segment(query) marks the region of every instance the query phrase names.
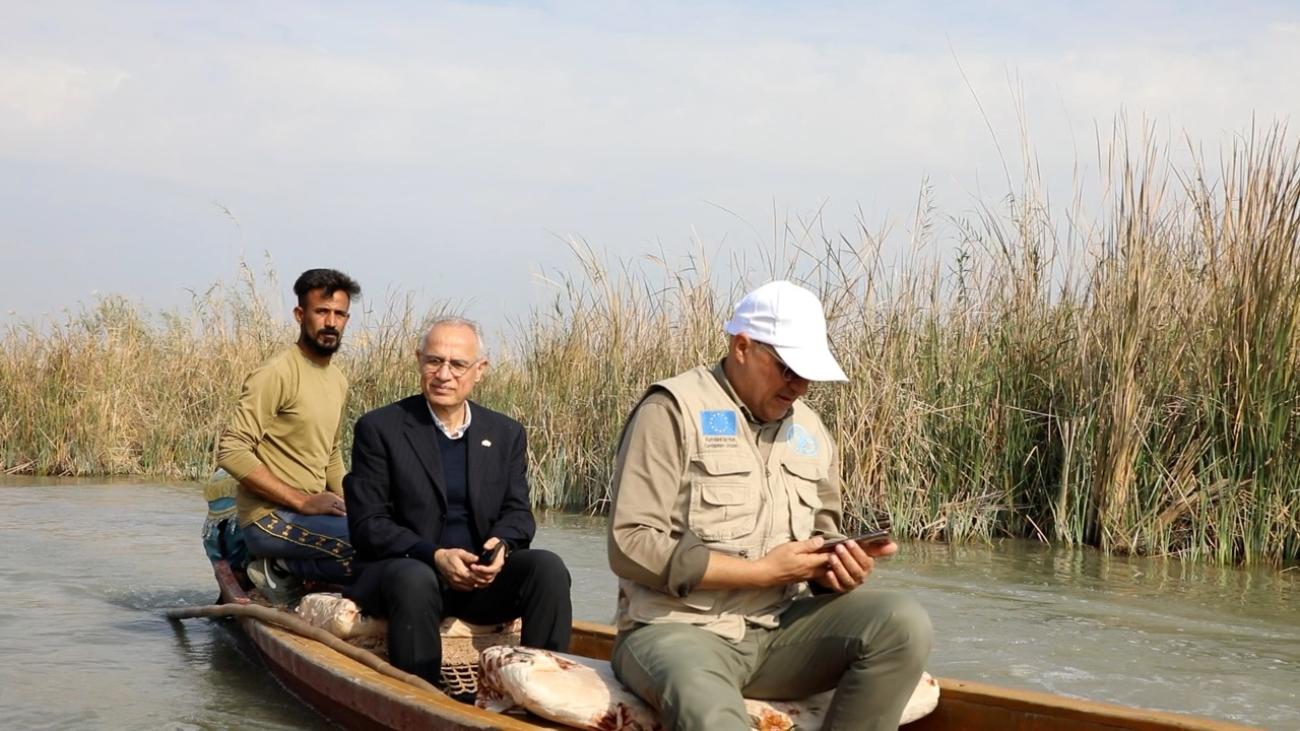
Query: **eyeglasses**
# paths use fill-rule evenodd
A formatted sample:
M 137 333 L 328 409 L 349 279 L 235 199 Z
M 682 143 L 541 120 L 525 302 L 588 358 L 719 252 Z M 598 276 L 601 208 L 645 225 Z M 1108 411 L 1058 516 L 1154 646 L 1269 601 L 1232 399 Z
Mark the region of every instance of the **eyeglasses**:
M 445 365 L 453 378 L 458 378 L 466 374 L 470 368 L 479 363 L 482 359 L 476 359 L 472 361 L 468 361 L 461 359 L 447 359 L 437 356 L 424 356 L 421 365 L 422 369 L 434 374 L 439 373 Z
M 781 377 L 787 382 L 791 382 L 802 378 L 791 368 L 790 368 L 780 356 L 774 347 L 769 344 L 755 340 L 753 342 L 763 347 L 772 357 L 781 371 Z

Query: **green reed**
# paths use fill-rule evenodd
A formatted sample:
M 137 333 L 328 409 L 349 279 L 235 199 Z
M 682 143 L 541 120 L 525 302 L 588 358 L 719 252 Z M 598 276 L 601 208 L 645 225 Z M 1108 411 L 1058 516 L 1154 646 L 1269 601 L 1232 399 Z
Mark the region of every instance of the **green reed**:
M 1032 174 L 1003 200 L 963 219 L 941 218 L 923 187 L 902 261 L 885 258 L 899 243 L 866 228 L 831 236 L 815 221 L 786 222 L 762 253 L 761 273 L 725 281 L 702 255 L 677 268 L 656 259 L 610 265 L 574 241 L 576 265 L 557 285 L 554 301 L 527 314 L 476 396 L 528 426 L 535 501 L 541 506 L 601 510 L 606 504 L 616 443 L 625 418 L 650 383 L 723 354 L 722 323 L 740 292 L 776 275 L 795 278 L 820 293 L 831 317 L 832 341 L 851 383 L 815 386 L 808 396 L 838 440 L 850 526 L 888 517 L 901 535 L 960 541 L 1010 536 L 1097 546 L 1113 551 L 1200 557 L 1219 562 L 1277 562 L 1300 557 L 1300 478 L 1291 457 L 1300 451 L 1300 156 L 1283 129 L 1247 136 L 1224 153 L 1215 169 L 1199 161 L 1180 167 L 1156 143 L 1130 141 L 1120 132 L 1100 154 L 1106 193 L 1091 212 L 1077 198 L 1064 214 L 1049 203 Z M 106 298 L 48 326 L 12 326 L 0 342 L 0 467 L 14 473 L 206 476 L 214 469 L 214 444 L 247 371 L 295 336 L 275 278 L 243 267 L 237 285 L 196 294 L 189 310 L 150 316 L 121 298 Z M 355 416 L 416 390 L 414 346 L 420 332 L 447 304 L 420 313 L 408 295 L 356 307 L 340 362 L 352 383 L 344 444 Z M 942 229 L 957 239 L 947 255 L 932 257 Z

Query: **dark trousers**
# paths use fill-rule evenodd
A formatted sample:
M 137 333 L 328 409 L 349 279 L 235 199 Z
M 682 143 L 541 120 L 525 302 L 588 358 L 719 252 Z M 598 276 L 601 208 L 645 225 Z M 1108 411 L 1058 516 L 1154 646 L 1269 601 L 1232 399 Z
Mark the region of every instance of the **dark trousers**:
M 521 643 L 528 646 L 566 652 L 569 646 L 572 618 L 569 572 L 558 555 L 546 550 L 525 549 L 511 553 L 493 583 L 482 589 L 466 592 L 441 588 L 436 570 L 427 563 L 414 559 L 398 559 L 387 562 L 380 584 L 383 604 L 379 612 L 388 618 L 388 651 L 391 664 L 436 684 L 441 680 L 442 651 L 439 624 L 444 617 L 456 617 L 475 624 L 498 624 L 522 617 Z

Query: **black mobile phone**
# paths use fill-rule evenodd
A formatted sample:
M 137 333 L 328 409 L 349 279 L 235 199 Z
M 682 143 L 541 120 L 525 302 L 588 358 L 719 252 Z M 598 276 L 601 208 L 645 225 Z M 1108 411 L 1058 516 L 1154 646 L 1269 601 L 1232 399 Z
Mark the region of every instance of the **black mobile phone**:
M 822 545 L 817 552 L 829 552 L 834 550 L 835 546 L 848 541 L 852 541 L 857 543 L 864 549 L 872 544 L 890 541 L 890 532 L 888 528 L 880 528 L 853 537 L 829 540 Z
M 497 554 L 504 550 L 505 546 L 503 542 L 499 542 L 491 548 L 484 550 L 479 556 L 476 563 L 480 565 L 490 565 L 496 560 Z

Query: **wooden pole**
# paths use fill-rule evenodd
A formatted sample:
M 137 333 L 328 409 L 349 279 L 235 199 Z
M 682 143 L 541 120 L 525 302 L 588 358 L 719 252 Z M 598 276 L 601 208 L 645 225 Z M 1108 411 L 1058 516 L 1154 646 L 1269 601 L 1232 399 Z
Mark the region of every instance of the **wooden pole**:
M 425 679 L 398 669 L 372 652 L 345 642 L 327 631 L 313 626 L 294 615 L 268 607 L 255 604 L 232 604 L 166 609 L 163 614 L 170 620 L 177 621 L 190 618 L 249 617 L 319 642 L 357 662 L 385 675 L 420 688 L 442 694 L 443 692 Z

